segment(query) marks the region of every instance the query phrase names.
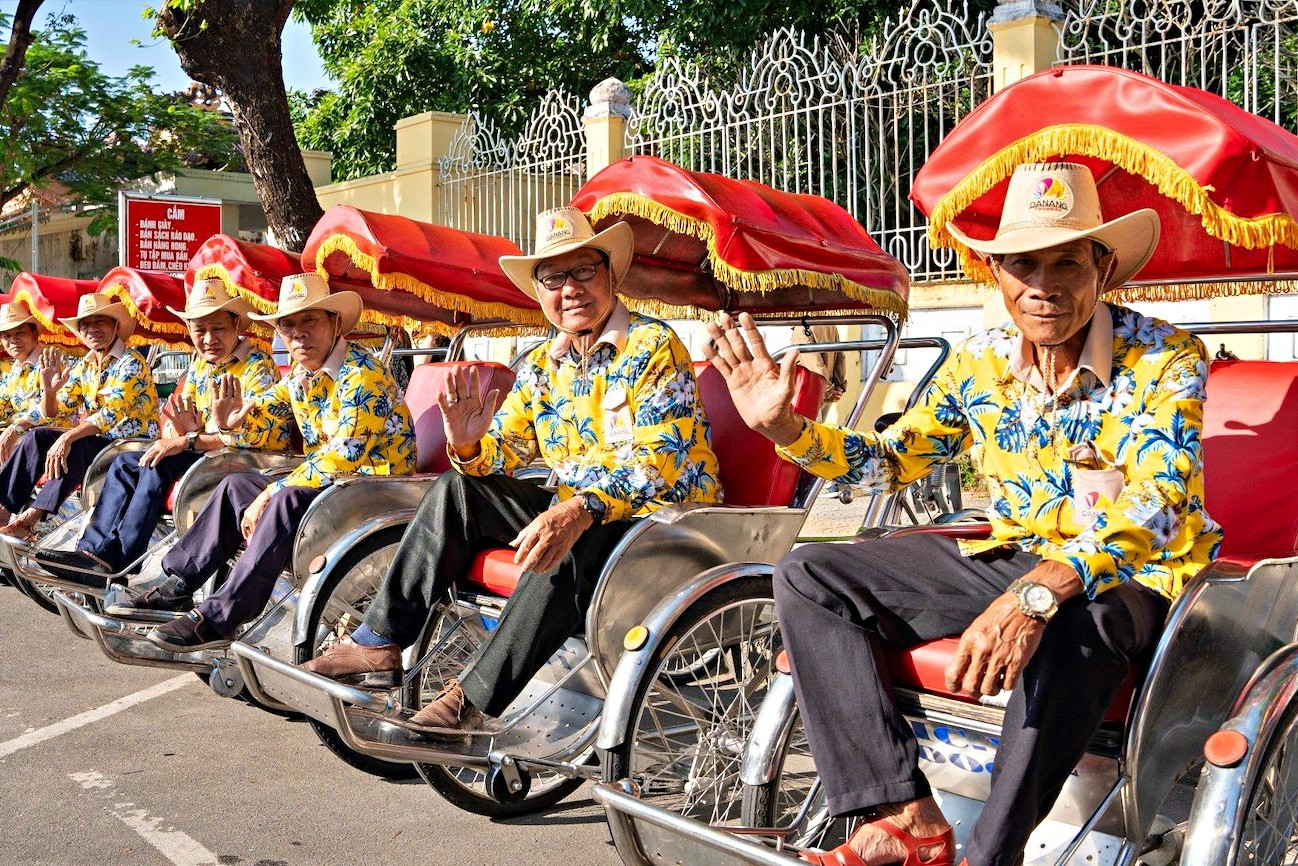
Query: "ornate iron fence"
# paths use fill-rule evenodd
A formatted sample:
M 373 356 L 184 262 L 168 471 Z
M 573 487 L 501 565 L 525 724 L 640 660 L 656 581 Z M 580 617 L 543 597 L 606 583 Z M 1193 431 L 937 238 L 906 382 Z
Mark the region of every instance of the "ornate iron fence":
M 1107 0 L 1076 0 L 1065 12 L 1058 55 L 1058 64 L 1095 63 L 1119 66 L 1147 73 L 1168 82 L 1192 86 L 1215 93 L 1290 130 L 1298 132 L 1298 0 L 1127 0 L 1117 3 Z
M 924 238 L 924 219 L 907 198 L 913 176 L 942 137 L 992 91 L 992 43 L 983 15 L 972 15 L 966 5 L 950 0 L 917 0 L 861 46 L 827 43 L 794 31 L 779 31 L 749 57 L 734 87 L 717 87 L 693 65 L 672 57 L 662 60 L 633 106 L 627 141 L 630 152 L 654 154 L 693 169 L 756 179 L 782 190 L 825 196 L 847 208 L 884 249 L 904 263 L 918 282 L 959 279 L 958 265 L 948 251 L 931 252 Z
M 522 133 L 514 137 L 503 132 L 491 120 L 475 111 L 450 142 L 448 154 L 438 162 L 443 188 L 443 224 L 464 230 L 508 237 L 527 251 L 532 247 L 535 214 L 541 210 L 566 204 L 584 181 L 586 158 L 581 99 L 573 94 L 551 90 L 533 112 Z

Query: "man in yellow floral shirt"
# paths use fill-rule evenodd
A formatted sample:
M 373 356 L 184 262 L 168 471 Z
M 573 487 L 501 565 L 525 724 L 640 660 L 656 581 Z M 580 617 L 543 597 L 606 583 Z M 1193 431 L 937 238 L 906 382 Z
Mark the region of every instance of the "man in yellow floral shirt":
M 55 571 L 66 578 L 102 585 L 103 581 L 92 573 L 119 573 L 144 555 L 164 509 L 170 486 L 208 452 L 226 447 L 261 448 L 282 451 L 289 447 L 289 405 L 280 403 L 257 423 L 248 423 L 235 434 L 219 434 L 211 411 L 218 380 L 226 374 L 238 379 L 245 393 L 269 394 L 278 380 L 278 372 L 270 355 L 239 336 L 248 329 L 251 306 L 242 299 L 231 295 L 220 279 L 200 280 L 187 295 L 185 310 L 167 309 L 185 321 L 196 353 L 162 431 L 164 436 L 144 451 L 127 452 L 114 459 L 87 526 L 73 551 L 44 550 L 38 559 L 55 567 L 70 566 L 78 571 Z M 154 588 L 138 605 L 130 601 L 110 607 L 109 613 L 124 614 L 140 608 L 176 610 L 180 600 L 167 597 Z
M 77 489 L 95 456 L 113 440 L 136 437 L 155 438 L 158 434 L 158 399 L 151 372 L 142 354 L 125 344 L 136 324 L 125 307 L 102 294 L 94 293 L 80 297 L 77 316 L 60 320 L 90 351 L 69 370 L 64 370 L 62 353 L 50 347 L 41 356 L 42 424 L 61 417 L 81 417 L 70 430 L 40 425 L 29 432 L 0 471 L 0 515 L 10 515 L 26 502 L 43 474 L 47 480 L 28 508 L 0 529 L 2 535 L 32 541 L 36 524 L 48 513 L 55 511 Z M 18 421 L 23 427 L 31 423 L 31 418 Z
M 462 379 L 450 378 L 440 404 L 453 465 L 424 497 L 381 588 L 351 640 L 339 643 L 305 667 L 324 676 L 391 684 L 400 680 L 402 647 L 415 643 L 434 606 L 482 549 L 512 546 L 524 573 L 499 624 L 457 682 L 412 718 L 392 720 L 437 738 L 479 725 L 484 713 L 498 716 L 544 663 L 580 626 L 600 571 L 632 520 L 670 503 L 719 502 L 718 468 L 688 352 L 667 324 L 628 312 L 615 293 L 631 264 L 633 245 L 630 226 L 620 223 L 596 235 L 581 211 L 562 207 L 539 215 L 535 255 L 501 258 L 501 266 L 519 287 L 536 298 L 559 335 L 531 351 L 502 405 L 498 391 L 483 396 L 476 372 Z M 558 477 L 555 493 L 509 476 L 539 455 Z
M 988 260 L 1013 322 L 969 339 L 944 366 L 921 403 L 880 434 L 820 425 L 789 410 L 793 358 L 776 367 L 749 318 L 712 327 L 715 360 L 745 421 L 779 445 L 782 455 L 821 477 L 861 484 L 876 492 L 894 491 L 975 445 L 992 496 L 990 540 L 962 545 L 933 533 L 880 539 L 861 544 L 804 546 L 779 563 L 775 578 L 776 608 L 792 663 L 801 716 L 834 815 L 872 815 L 840 850 L 807 857 L 816 863 L 954 863 L 955 840 L 918 767 L 916 743 L 891 694 L 880 648 L 960 634 L 959 651 L 945 674 L 948 690 L 977 697 L 1011 689 L 988 798 L 965 846 L 969 866 L 1020 863 L 1030 833 L 1051 806 L 1085 749 L 1131 665 L 1158 637 L 1170 600 L 1213 556 L 1223 536 L 1204 508 L 1201 433 L 1207 357 L 1200 341 L 1184 331 L 1097 298 L 1135 275 L 1155 250 L 1160 227 L 1154 210 L 1143 210 L 1103 223 L 1093 177 L 1083 165 L 1056 163 L 1019 166 L 1011 178 L 998 232 L 992 240 L 974 239 L 947 225 L 956 238 Z
M 192 592 L 226 563 L 246 540 L 246 545 L 224 585 L 187 614 L 152 630 L 146 637 L 160 647 L 182 652 L 228 644 L 239 626 L 258 616 L 269 599 L 275 582 L 290 559 L 295 532 L 310 503 L 333 481 L 348 474 L 403 475 L 413 472 L 415 456 L 410 412 L 399 402 L 393 378 L 373 355 L 345 340 L 363 310 L 360 296 L 350 291 L 330 293 L 324 279 L 315 274 L 298 274 L 283 278 L 276 314 L 251 316 L 273 324 L 293 357 L 293 370 L 267 392 L 245 395 L 238 379 L 226 373 L 220 380 L 211 413 L 220 432 L 236 436 L 246 425 L 259 430 L 268 415 L 279 416 L 288 405 L 302 433 L 307 458 L 288 475 L 273 481 L 259 474 L 236 474 L 223 479 L 190 528 L 161 563 L 169 578 L 159 590 L 159 609 L 187 608 Z
M 0 306 L 0 342 L 9 358 L 0 375 L 0 427 L 5 428 L 0 435 L 0 462 L 7 460 L 26 431 L 43 423 L 41 378 L 38 352 L 41 333 L 41 326 L 24 301 L 18 301 Z

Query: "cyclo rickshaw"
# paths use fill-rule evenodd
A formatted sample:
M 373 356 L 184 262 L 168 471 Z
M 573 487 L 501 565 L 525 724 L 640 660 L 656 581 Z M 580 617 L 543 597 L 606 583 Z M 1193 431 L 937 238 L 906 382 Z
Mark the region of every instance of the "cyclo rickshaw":
M 468 233 L 340 206 L 328 212 L 314 230 L 302 259 L 227 238 L 213 238 L 207 245 L 216 261 L 190 263 L 195 277 L 242 278 L 257 294 L 243 293 L 264 311 L 274 307 L 261 292 L 277 291 L 277 269 L 297 273 L 305 267 L 325 273 L 332 288 L 357 291 L 366 302 L 361 327 L 398 326 L 447 334 L 503 332 L 513 334 L 538 327 L 543 320 L 536 303 L 511 285 L 495 263 L 500 255 L 518 255 L 518 248 L 506 239 Z M 349 622 L 353 604 L 362 604 L 381 576 L 362 550 L 333 576 L 349 575 L 348 581 L 322 605 L 315 604 L 313 563 L 365 518 L 398 503 L 404 479 L 357 476 L 335 481 L 307 510 L 296 533 L 293 557 L 262 614 L 240 632 L 244 638 L 295 659 L 291 635 L 300 621 L 330 633 Z M 222 697 L 247 697 L 239 670 L 225 647 L 182 653 L 161 649 L 144 636 L 163 617 L 146 613 L 132 617 L 107 617 L 93 604 L 80 604 L 68 592 L 54 595 L 71 629 L 97 642 L 104 654 L 121 663 L 195 671 Z M 172 513 L 176 536 L 186 530 L 218 482 L 230 472 L 250 470 L 282 475 L 300 463 L 302 456 L 225 449 L 207 454 L 178 481 Z M 417 429 L 442 430 L 436 402 L 448 364 L 417 365 L 404 397 Z M 365 771 L 391 777 L 413 775 L 409 763 L 394 764 L 354 753 L 326 735 L 325 742 L 343 759 Z M 437 448 L 426 436 L 417 454 L 420 471 L 439 471 L 448 467 L 444 442 Z M 501 364 L 483 363 L 484 379 L 508 388 L 513 374 Z M 144 582 L 158 580 L 157 562 L 169 545 L 157 544 L 144 569 Z M 276 702 L 258 700 L 255 692 L 251 697 L 266 709 L 283 710 Z
M 122 303 L 137 322 L 128 344 L 145 350 L 148 363 L 155 364 L 160 354 L 189 354 L 183 322 L 166 310 L 167 305 L 183 305 L 184 293 L 182 280 L 167 274 L 116 267 L 97 282 L 46 279 L 14 290 L 14 298 L 27 300 L 40 322 L 74 314 L 79 294 L 101 292 Z M 36 542 L 26 543 L 8 537 L 0 548 L 0 559 L 45 610 L 59 611 L 50 594 L 60 588 L 102 596 L 103 590 L 92 590 L 49 573 L 41 567 L 39 552 L 72 544 L 84 528 L 84 519 L 99 492 L 111 460 L 123 451 L 147 448 L 151 440 L 127 439 L 113 442 L 103 449 L 91 464 L 78 494 L 67 501 L 56 515 L 51 515 L 38 526 Z M 48 341 L 83 352 L 80 342 L 59 322 L 53 320 L 46 337 Z
M 0 296 L 0 300 L 7 303 L 20 301 L 26 304 L 44 331 L 41 338 L 42 346 L 51 345 L 65 350 L 85 351 L 80 342 L 62 324 L 58 319 L 74 316 L 80 296 L 96 291 L 97 282 L 25 272 L 21 272 L 14 278 L 7 293 Z M 38 587 L 13 572 L 0 560 L 0 566 L 5 576 L 18 590 L 49 612 L 55 612 L 55 605 Z M 71 501 L 63 506 L 62 514 L 76 514 L 77 505 Z
M 769 577 L 721 586 L 708 569 L 730 561 L 774 562 L 792 547 L 819 487 L 741 422 L 719 372 L 698 364 L 699 394 L 708 412 L 725 498 L 724 506 L 667 507 L 634 526 L 605 563 L 586 616 L 584 634 L 569 640 L 503 714 L 498 725 L 472 733 L 463 746 L 433 744 L 386 720 L 421 707 L 457 674 L 497 620 L 520 575 L 512 550 L 483 550 L 453 591 L 435 607 L 420 639 L 405 655 L 405 678 L 395 690 L 365 690 L 313 675 L 246 640 L 233 645 L 249 689 L 259 700 L 280 703 L 334 729 L 342 743 L 359 752 L 392 761 L 414 762 L 432 788 L 465 810 L 496 816 L 525 814 L 556 804 L 588 779 L 621 777 L 633 764 L 671 765 L 676 789 L 724 809 L 727 789 L 737 783 L 737 750 L 771 669 L 774 645 Z M 857 417 L 900 342 L 893 318 L 903 314 L 908 282 L 900 264 L 882 252 L 846 212 L 821 197 L 784 194 L 763 185 L 685 170 L 651 156 L 618 161 L 591 180 L 572 201 L 599 227 L 625 219 L 635 234 L 635 258 L 621 292 L 630 307 L 663 317 L 709 316 L 718 309 L 755 311 L 769 324 L 803 324 L 804 318 L 839 313 L 838 323 L 878 325 L 887 335 L 881 340 L 811 345 L 809 350 L 879 350 L 880 356 L 852 413 Z M 310 592 L 326 599 L 336 574 L 361 552 L 371 564 L 388 563 L 427 483 L 413 479 L 386 485 L 406 488 L 404 506 L 371 516 L 322 556 L 302 594 L 301 613 Z M 673 701 L 698 710 L 672 723 L 672 730 L 640 737 L 642 720 Z M 802 369 L 795 403 L 807 414 L 819 411 L 825 382 L 819 375 Z M 626 647 L 641 651 L 646 660 L 636 677 L 618 676 L 614 667 Z M 306 659 L 322 637 L 302 617 L 294 641 Z M 597 761 L 595 738 L 601 725 L 616 732 Z M 942 342 L 929 340 L 914 345 L 940 349 Z
M 1293 771 L 1298 714 L 1298 504 L 1291 492 L 1298 456 L 1298 362 L 1236 360 L 1224 347 L 1208 376 L 1203 438 L 1208 510 L 1226 531 L 1220 555 L 1177 597 L 1149 664 L 1129 677 L 1085 756 L 1025 851 L 1026 864 L 1291 864 L 1298 855 L 1298 778 Z M 1298 274 L 1298 137 L 1211 94 L 1107 67 L 1065 67 L 1030 77 L 1001 91 L 969 115 L 936 149 L 916 177 L 911 197 L 929 217 L 933 245 L 956 247 L 944 227 L 952 220 L 977 237 L 994 233 L 1009 177 L 1018 163 L 1064 159 L 1088 164 L 1097 179 L 1106 218 L 1153 206 L 1163 222 L 1159 250 L 1134 283 L 1114 294 L 1118 303 L 1293 292 Z M 655 805 L 652 787 L 634 776 L 595 788 L 626 864 L 791 864 L 798 847 L 831 848 L 851 835 L 852 823 L 829 817 L 801 727 L 786 654 L 782 657 L 745 747 L 741 821 L 709 826 Z M 943 674 L 959 642 L 943 639 L 887 653 L 894 691 L 919 741 L 921 764 L 962 848 L 989 790 L 1005 695 L 976 702 L 947 690 Z M 1186 326 L 1205 335 L 1294 330 L 1265 321 Z M 960 525 L 906 529 L 977 537 L 986 527 Z M 989 281 L 984 266 L 965 251 L 962 264 L 973 278 Z M 736 580 L 770 568 L 737 564 L 729 567 Z M 627 653 L 618 668 L 636 664 L 635 653 Z

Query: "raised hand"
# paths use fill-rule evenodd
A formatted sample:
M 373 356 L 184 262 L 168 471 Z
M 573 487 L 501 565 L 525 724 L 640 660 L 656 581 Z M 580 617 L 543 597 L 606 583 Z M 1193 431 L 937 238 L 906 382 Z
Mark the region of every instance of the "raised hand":
M 443 392 L 437 397 L 443 416 L 444 427 L 448 443 L 461 459 L 472 460 L 480 451 L 480 441 L 489 428 L 493 417 L 501 402 L 501 391 L 494 388 L 482 397 L 479 371 L 477 367 L 472 367 L 466 372 L 446 371 Z
M 199 413 L 192 397 L 181 397 L 171 418 L 171 424 L 177 435 L 182 436 L 190 432 L 196 431 L 201 432 Z
M 712 341 L 703 347 L 703 354 L 724 377 L 737 411 L 748 426 L 782 446 L 791 444 L 801 433 L 803 421 L 791 408 L 796 386 L 797 349 L 789 351 L 778 364 L 771 357 L 752 317 L 745 312 L 740 315 L 738 322 L 728 314 L 723 313 L 717 323 L 709 323 L 707 327 Z
M 244 401 L 239 380 L 232 375 L 226 374 L 217 381 L 214 392 L 215 398 L 212 405 L 212 416 L 219 430 L 231 430 L 239 427 L 252 409 L 254 404 Z
M 43 387 L 49 392 L 57 392 L 67 380 L 67 372 L 64 365 L 64 357 L 61 351 L 53 347 L 47 347 L 41 351 L 39 362 L 39 370 Z

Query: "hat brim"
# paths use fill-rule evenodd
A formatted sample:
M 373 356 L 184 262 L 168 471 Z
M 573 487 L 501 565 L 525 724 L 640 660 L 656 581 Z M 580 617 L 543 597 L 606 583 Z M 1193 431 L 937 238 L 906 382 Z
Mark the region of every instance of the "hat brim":
M 320 309 L 338 314 L 343 324 L 342 332 L 345 337 L 352 330 L 359 320 L 363 307 L 363 302 L 359 294 L 349 290 L 338 292 L 332 292 L 316 300 L 288 310 L 278 310 L 274 313 L 266 314 L 248 313 L 252 320 L 274 324 L 277 320 L 286 316 L 314 309 Z
M 167 305 L 166 309 L 175 316 L 185 321 L 193 321 L 218 312 L 227 312 L 234 313 L 238 319 L 237 330 L 241 332 L 246 331 L 250 325 L 253 308 L 247 301 L 239 297 L 233 297 L 220 305 L 197 308 L 191 311 L 180 310 Z
M 621 284 L 630 268 L 634 251 L 634 235 L 630 225 L 625 222 L 618 222 L 586 239 L 557 245 L 540 254 L 519 256 L 502 256 L 498 261 L 503 271 L 518 288 L 533 299 L 538 299 L 533 275 L 536 265 L 545 260 L 550 259 L 585 248 L 599 249 L 609 256 L 609 267 L 615 286 Z
M 0 333 L 4 333 L 30 323 L 36 325 L 38 332 L 43 332 L 44 330 L 39 321 L 35 316 L 29 316 L 23 319 L 2 324 L 0 324 Z
M 58 319 L 58 321 L 74 333 L 81 342 L 85 344 L 79 328 L 79 324 L 83 319 L 99 316 L 114 318 L 119 323 L 117 338 L 125 341 L 134 333 L 137 323 L 122 303 L 118 302 L 80 316 Z
M 947 222 L 946 229 L 957 241 L 982 257 L 1037 251 L 1082 239 L 1093 239 L 1110 249 L 1116 256 L 1117 266 L 1103 292 L 1119 288 L 1133 278 L 1154 254 L 1162 230 L 1156 210 L 1145 208 L 1116 218 L 1091 229 L 1077 230 L 1043 226 L 1029 226 L 1002 233 L 996 238 L 987 240 L 974 239 L 963 232 L 953 223 Z

